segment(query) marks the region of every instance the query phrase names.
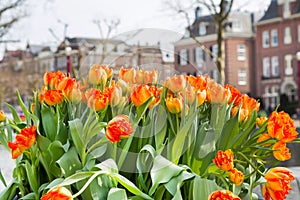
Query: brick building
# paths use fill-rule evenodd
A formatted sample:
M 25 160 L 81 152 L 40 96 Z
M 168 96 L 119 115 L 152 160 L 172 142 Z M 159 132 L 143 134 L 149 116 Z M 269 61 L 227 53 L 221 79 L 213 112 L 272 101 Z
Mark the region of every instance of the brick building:
M 253 60 L 254 38 L 253 28 L 254 22 L 254 15 L 246 12 L 231 12 L 226 23 L 226 27 L 224 36 L 225 40 L 225 72 L 226 82 L 238 88 L 243 93 L 250 93 L 253 86 L 250 78 L 253 74 L 254 58 Z M 194 74 L 209 74 L 212 78 L 217 79 L 218 71 L 215 62 L 215 58 L 206 53 L 188 34 L 175 43 L 175 68 L 179 73 Z M 195 20 L 192 25 L 192 31 L 197 40 L 213 53 L 217 55 L 217 32 L 215 22 L 211 15 L 201 15 L 201 9 L 197 8 L 195 11 Z
M 255 77 L 256 86 L 254 92 L 255 96 L 263 98 L 262 99 L 265 109 L 274 109 L 274 107 L 280 103 L 280 98 L 284 96 L 290 104 L 298 100 L 298 95 L 297 90 L 298 86 L 297 81 L 298 81 L 297 72 L 297 59 L 296 55 L 300 50 L 300 0 L 272 0 L 267 10 L 262 18 L 258 21 L 256 25 L 255 56 L 256 60 Z

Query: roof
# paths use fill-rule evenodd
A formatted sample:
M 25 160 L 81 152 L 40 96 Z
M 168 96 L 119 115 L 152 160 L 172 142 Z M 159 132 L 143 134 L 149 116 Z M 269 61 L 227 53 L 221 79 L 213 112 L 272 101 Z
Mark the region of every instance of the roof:
M 277 0 L 272 0 L 267 10 L 264 15 L 259 21 L 262 21 L 271 19 L 279 17 L 278 8 L 278 4 Z

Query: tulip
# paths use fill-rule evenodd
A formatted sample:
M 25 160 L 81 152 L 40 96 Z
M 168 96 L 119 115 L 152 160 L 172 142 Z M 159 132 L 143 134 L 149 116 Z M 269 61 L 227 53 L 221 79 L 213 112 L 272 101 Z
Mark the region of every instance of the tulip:
M 260 117 L 256 119 L 256 126 L 258 127 L 262 127 L 262 125 L 269 119 L 266 117 Z
M 63 96 L 62 91 L 58 90 L 45 90 L 43 96 L 42 100 L 43 99 L 47 105 L 51 106 L 59 104 L 63 102 Z
M 208 200 L 241 200 L 241 199 L 230 191 L 226 190 L 218 190 L 214 192 L 209 195 Z
M 109 100 L 108 95 L 104 93 L 97 89 L 92 88 L 88 90 L 87 90 L 85 94 L 85 99 L 87 102 L 88 107 L 95 109 L 95 111 L 100 111 L 105 109 L 109 102 Z
M 144 74 L 144 84 L 156 84 L 158 80 L 158 75 L 157 70 L 156 72 L 153 68 L 152 71 L 145 71 Z
M 52 89 L 57 90 L 58 85 L 62 79 L 63 80 L 66 76 L 67 75 L 61 72 L 62 71 L 58 71 L 56 72 L 46 72 L 44 75 L 44 83 L 47 88 L 48 89 Z
M 177 114 L 181 112 L 183 108 L 183 100 L 180 98 L 167 97 L 166 102 L 166 106 L 170 113 Z
M 228 150 L 224 150 L 226 151 L 224 152 L 220 150 L 217 153 L 215 157 L 215 159 L 213 159 L 213 162 L 221 169 L 227 171 L 231 170 L 233 167 L 233 162 L 234 156 L 233 152 L 229 149 Z
M 136 107 L 138 107 L 142 105 L 144 103 L 150 98 L 153 96 L 154 96 L 150 90 L 150 87 L 147 85 L 140 85 L 136 87 L 133 92 L 131 96 L 131 100 Z
M 227 103 L 228 99 L 230 98 L 229 93 L 230 95 L 230 91 L 226 89 L 222 86 L 214 81 L 215 80 L 209 79 L 207 83 L 207 100 L 212 104 L 223 104 Z
M 275 143 L 272 149 L 273 151 L 274 149 L 273 154 L 276 159 L 280 161 L 285 161 L 290 159 L 291 158 L 291 154 L 289 150 L 286 146 L 286 143 L 284 142 L 278 141 L 280 142 Z
M 206 90 L 199 91 L 199 89 L 196 94 L 197 96 L 197 106 L 199 106 L 203 104 L 206 99 L 207 94 L 206 96 Z
M 289 169 L 282 167 L 276 167 L 271 169 L 266 173 L 265 178 L 267 182 L 266 183 L 263 187 L 262 190 L 263 195 L 265 200 L 270 200 L 270 198 L 273 200 L 281 200 L 286 199 L 286 194 L 288 194 L 288 190 L 290 190 L 293 188 L 290 186 L 290 182 L 294 180 L 292 173 Z
M 136 75 L 136 70 L 134 68 L 126 69 L 122 66 L 119 71 L 119 78 L 130 84 L 131 84 L 135 83 Z
M 269 135 L 273 138 L 275 138 L 280 141 L 286 142 L 290 142 L 297 138 L 298 134 L 295 127 L 294 122 L 290 117 L 289 114 L 285 113 L 284 111 L 278 112 L 274 112 L 276 111 L 272 112 L 269 118 L 267 126 L 268 132 Z
M 77 84 L 75 79 L 67 77 L 66 76 L 58 85 L 58 90 L 61 90 L 64 96 L 69 100 L 75 103 L 79 103 L 81 101 L 82 97 L 81 91 L 80 90 Z
M 144 84 L 144 80 L 145 76 L 144 73 L 145 75 L 145 70 L 137 70 L 136 73 L 135 80 L 136 84 Z
M 260 135 L 257 141 L 257 143 L 265 141 L 271 138 L 269 135 L 270 134 L 264 133 Z M 265 144 L 265 146 L 269 146 L 269 144 Z
M 189 75 L 191 76 L 186 76 L 186 79 L 190 85 L 194 87 L 198 90 L 203 91 L 201 90 L 206 90 L 207 86 L 207 83 L 204 77 L 202 76 L 193 76 Z
M 41 198 L 41 200 L 73 200 L 72 194 L 71 193 L 67 188 L 63 187 L 60 187 L 53 189 L 48 192 L 49 193 L 44 194 Z
M 6 120 L 6 117 L 3 111 L 1 109 L 0 112 L 0 122 L 2 122 Z
M 229 179 L 238 186 L 242 184 L 244 179 L 244 174 L 240 171 L 235 168 L 233 168 L 232 170 L 231 168 L 229 175 Z
M 177 75 L 174 76 L 170 78 L 165 81 L 164 86 L 170 90 L 174 93 L 180 92 L 185 90 L 185 89 L 187 85 L 187 83 L 184 75 L 175 76 Z
M 90 84 L 99 85 L 99 84 L 104 85 L 106 84 L 108 77 L 108 76 L 104 68 L 103 69 L 101 65 L 94 64 L 96 65 L 93 65 L 90 69 L 88 76 L 88 81 Z
M 36 127 L 34 126 L 29 127 L 31 128 L 23 128 L 20 133 L 16 136 L 14 144 L 13 142 L 8 142 L 9 149 L 10 147 L 12 151 L 12 158 L 15 159 L 21 155 L 25 150 L 29 148 L 35 143 L 36 139 Z
M 229 99 L 228 104 L 229 102 L 229 104 L 233 102 L 233 103 L 235 106 L 239 106 L 242 100 L 243 96 L 240 92 L 239 90 L 228 84 L 227 85 L 226 83 L 225 88 L 230 90 L 231 96 Z
M 121 138 L 126 138 L 130 136 L 134 131 L 133 129 L 133 125 L 131 124 L 128 116 L 126 115 L 122 115 L 122 114 L 115 117 L 111 120 L 108 123 L 106 133 L 106 137 L 112 142 L 117 142 L 121 140 Z

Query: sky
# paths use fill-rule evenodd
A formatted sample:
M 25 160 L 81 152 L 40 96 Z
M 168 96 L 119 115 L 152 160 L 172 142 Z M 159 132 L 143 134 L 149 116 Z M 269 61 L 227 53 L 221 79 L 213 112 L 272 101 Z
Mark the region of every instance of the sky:
M 170 10 L 163 0 L 110 0 L 108 1 L 100 0 L 28 0 L 26 7 L 28 16 L 15 25 L 5 39 L 19 39 L 20 43 L 10 44 L 6 44 L 9 49 L 24 48 L 27 41 L 32 44 L 37 44 L 54 45 L 59 42 L 56 37 L 61 41 L 64 36 L 64 30 L 65 24 L 67 24 L 66 35 L 69 37 L 87 37 L 100 38 L 99 30 L 92 20 L 103 20 L 120 19 L 120 24 L 112 35 L 116 35 L 142 28 L 157 30 L 166 30 L 171 34 L 164 34 L 164 37 L 160 36 L 155 36 L 162 40 L 176 40 L 178 36 L 183 34 L 184 28 L 187 24 L 184 18 Z M 235 7 L 250 11 L 265 11 L 271 0 L 236 0 Z M 184 5 L 188 5 L 191 0 L 179 0 Z M 4 44 L 0 45 L 0 56 L 3 51 Z M 55 38 L 48 29 L 52 29 L 56 36 Z

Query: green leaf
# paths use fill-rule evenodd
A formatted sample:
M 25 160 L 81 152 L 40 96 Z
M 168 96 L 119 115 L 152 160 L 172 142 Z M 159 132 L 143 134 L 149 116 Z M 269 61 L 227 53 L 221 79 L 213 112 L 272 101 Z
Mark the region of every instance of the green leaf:
M 66 186 L 71 185 L 82 180 L 89 178 L 97 172 L 90 171 L 86 171 L 84 172 L 78 172 L 66 178 L 63 182 L 58 185 L 61 186 Z M 105 173 L 104 171 L 103 173 Z
M 56 177 L 60 177 L 62 172 L 60 168 L 57 166 L 57 162 L 61 157 L 62 156 L 66 153 L 62 144 L 58 141 L 55 141 L 49 145 L 48 150 L 48 151 L 51 156 L 51 164 L 50 162 L 51 173 Z
M 221 190 L 222 188 L 217 185 L 214 181 L 206 179 L 204 179 L 198 176 L 196 176 L 193 182 L 193 199 L 208 199 L 208 196 L 213 192 L 217 190 Z
M 169 181 L 174 177 L 181 173 L 185 169 L 176 165 L 165 158 L 159 155 L 155 157 L 153 164 L 153 166 L 150 172 L 151 179 L 153 184 L 149 192 L 150 195 L 154 194 L 155 191 L 159 185 L 159 184 L 163 183 L 167 183 Z
M 151 97 L 141 105 L 140 106 L 135 109 L 137 109 L 136 111 L 137 115 L 134 121 L 135 124 L 138 124 L 146 112 L 151 102 L 155 97 L 151 96 L 153 97 Z
M 127 200 L 127 198 L 126 191 L 124 189 L 116 188 L 111 188 L 108 194 L 108 196 L 107 200 Z
M 81 169 L 82 167 L 81 163 L 78 157 L 78 155 L 74 147 L 71 147 L 69 151 L 64 154 L 57 162 L 61 168 L 62 172 L 65 178 L 75 173 L 76 171 Z
M 188 120 L 187 121 L 178 132 L 175 137 L 172 146 L 172 157 L 171 157 L 173 162 L 176 163 L 180 160 L 179 159 L 183 154 L 185 150 L 184 149 L 185 141 L 189 132 L 189 130 L 195 119 L 197 114 L 199 113 L 195 112 L 190 115 Z
M 223 150 L 223 151 L 227 149 L 231 148 L 230 143 L 232 139 L 233 138 L 237 135 L 238 135 L 240 131 L 239 126 L 238 118 L 239 112 L 235 115 L 235 116 L 226 122 L 223 128 L 221 133 L 220 138 L 215 138 L 218 140 L 217 145 L 217 149 Z
M 211 129 L 205 130 L 207 129 L 203 124 L 201 127 L 201 124 L 199 128 L 198 126 L 198 133 L 196 139 L 194 154 L 193 156 L 197 157 L 195 158 L 201 159 L 205 158 L 209 153 L 215 150 L 215 135 L 213 130 Z
M 55 179 L 46 186 L 45 189 L 50 189 L 55 187 L 56 186 L 60 185 L 64 180 L 63 178 L 59 178 Z
M 7 185 L 4 177 L 1 171 L 1 168 L 0 170 L 0 179 L 4 186 L 7 187 Z
M 82 136 L 83 132 L 83 125 L 81 120 L 79 119 L 75 119 L 71 121 L 69 121 L 70 131 L 71 136 L 75 146 L 81 160 L 83 157 L 83 155 L 85 151 L 85 146 L 83 142 Z
M 58 130 L 58 114 L 54 112 L 53 108 L 48 106 L 44 104 L 42 104 L 41 116 L 42 118 L 42 123 L 44 130 L 45 136 L 52 141 L 54 141 L 56 137 Z
M 118 173 L 118 168 L 115 161 L 112 159 L 108 159 L 100 163 L 95 166 L 96 167 L 104 171 L 112 173 Z
M 107 144 L 104 144 L 99 147 L 93 150 L 90 154 L 91 154 L 93 158 L 96 158 L 94 159 L 101 157 L 106 152 L 107 148 Z
M 14 182 L 12 182 L 9 186 L 4 189 L 0 194 L 0 199 L 3 200 L 9 200 L 15 198 L 15 197 L 19 191 L 17 190 L 18 188 L 16 183 Z
M 19 199 L 21 200 L 32 200 L 36 199 L 36 195 L 33 193 L 28 193 L 30 194 L 27 194 L 23 197 Z
M 37 172 L 35 168 L 29 164 L 28 160 L 25 160 L 23 165 L 26 171 L 27 177 L 28 180 L 31 188 L 37 196 L 38 194 L 38 192 L 39 184 L 37 180 L 37 176 L 38 177 L 36 173 Z
M 20 117 L 14 107 L 9 104 L 6 103 L 7 106 L 10 110 L 12 114 L 14 122 L 17 123 L 17 124 L 22 122 L 22 119 L 21 121 Z
M 136 195 L 144 198 L 145 199 L 149 199 L 151 200 L 152 198 L 146 194 L 139 190 L 140 189 L 129 180 L 122 176 L 122 175 L 114 173 L 115 174 L 111 174 L 111 176 L 115 179 L 125 188 L 130 192 Z
M 165 185 L 166 189 L 175 197 L 178 199 L 180 194 L 180 198 L 181 196 L 181 192 L 180 188 L 184 181 L 188 179 L 193 178 L 195 175 L 186 171 L 182 171 L 178 176 L 174 177 L 168 182 Z

